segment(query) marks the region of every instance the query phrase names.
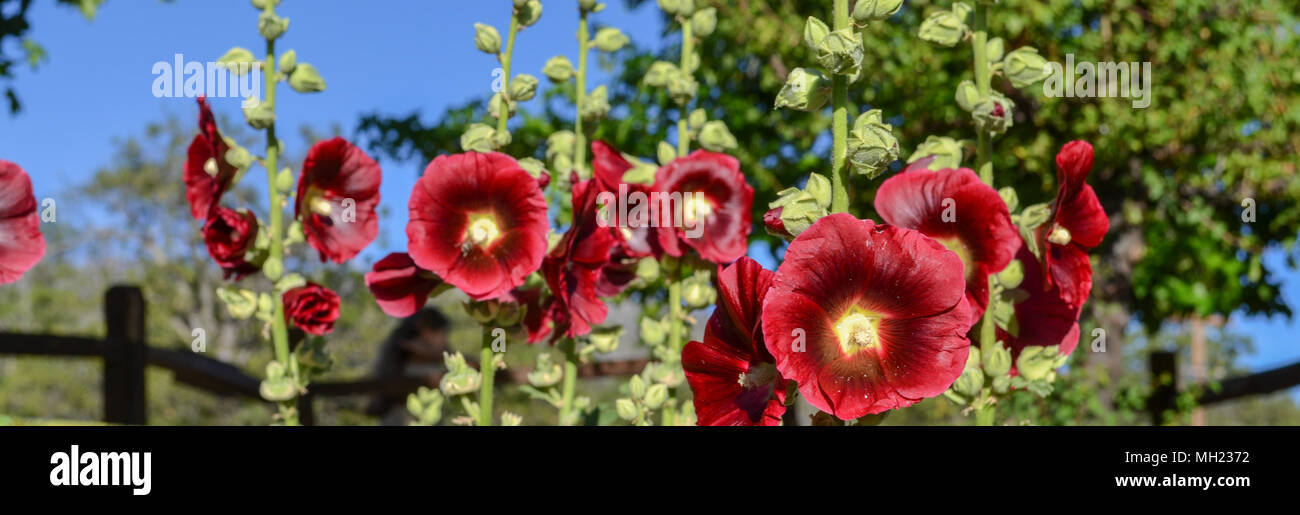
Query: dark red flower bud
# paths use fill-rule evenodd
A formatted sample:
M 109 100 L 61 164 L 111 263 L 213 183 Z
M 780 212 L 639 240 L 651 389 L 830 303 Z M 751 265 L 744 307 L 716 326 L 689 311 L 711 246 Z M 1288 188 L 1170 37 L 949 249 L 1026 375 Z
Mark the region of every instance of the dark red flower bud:
M 282 296 L 286 317 L 295 326 L 312 335 L 323 335 L 332 331 L 335 322 L 339 316 L 340 299 L 336 293 L 315 283 L 309 282 L 307 284 L 286 291 Z
M 248 274 L 257 271 L 260 267 L 247 261 L 245 257 L 255 241 L 258 231 L 258 222 L 253 212 L 239 211 L 218 205 L 211 213 L 202 230 L 204 241 L 210 256 L 222 269 L 227 279 L 239 280 Z

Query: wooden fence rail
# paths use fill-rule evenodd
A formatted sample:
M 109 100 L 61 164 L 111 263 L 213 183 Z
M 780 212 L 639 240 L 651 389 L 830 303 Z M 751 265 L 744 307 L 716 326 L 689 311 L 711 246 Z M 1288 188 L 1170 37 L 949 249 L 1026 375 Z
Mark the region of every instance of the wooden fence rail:
M 14 355 L 100 358 L 104 368 L 102 392 L 105 422 L 121 424 L 146 424 L 145 369 L 150 365 L 170 370 L 176 381 L 212 394 L 260 400 L 260 380 L 231 364 L 189 351 L 150 347 L 145 344 L 145 305 L 142 292 L 135 286 L 114 286 L 105 293 L 106 338 L 102 340 L 82 337 L 0 332 L 0 355 Z M 308 394 L 299 397 L 300 420 L 309 425 L 313 418 L 313 402 L 316 397 L 329 397 L 371 395 L 407 395 L 422 386 L 436 387 L 440 377 L 431 376 L 424 378 L 406 377 L 372 378 L 350 381 L 317 381 L 310 385 Z M 648 361 L 638 360 L 588 363 L 579 368 L 579 377 L 626 375 L 639 373 Z M 526 370 L 499 371 L 496 381 L 500 383 L 526 383 Z

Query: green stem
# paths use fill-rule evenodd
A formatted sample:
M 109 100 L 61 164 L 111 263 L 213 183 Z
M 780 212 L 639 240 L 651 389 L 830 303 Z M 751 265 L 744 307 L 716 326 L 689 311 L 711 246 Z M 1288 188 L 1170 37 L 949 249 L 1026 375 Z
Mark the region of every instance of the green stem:
M 682 264 L 679 259 L 668 258 L 675 261 L 668 272 L 669 288 L 669 342 L 675 354 L 679 355 L 684 345 L 680 322 L 683 318 L 682 311 L 681 280 L 681 270 Z
M 840 74 L 832 74 L 833 128 L 832 167 L 831 180 L 832 186 L 831 213 L 841 213 L 849 211 L 847 152 L 848 122 L 848 77 Z M 850 27 L 848 0 L 835 0 L 833 15 L 834 29 L 838 30 Z
M 988 403 L 976 410 L 976 426 L 991 426 L 995 425 L 996 415 L 996 404 Z
M 510 117 L 509 112 L 509 103 L 514 101 L 509 99 L 509 88 L 511 72 L 511 67 L 513 51 L 518 30 L 518 18 L 512 14 L 505 52 L 499 55 L 504 74 L 502 89 L 503 97 L 508 99 L 505 105 L 499 106 L 500 112 L 498 113 L 497 128 L 497 133 L 505 133 L 507 130 L 507 123 Z
M 569 425 L 573 416 L 573 400 L 575 395 L 578 370 L 578 354 L 576 350 L 576 341 L 568 339 L 560 344 L 561 349 L 565 356 L 565 361 L 562 391 L 562 401 L 560 409 L 559 425 Z
M 677 156 L 681 157 L 688 154 L 690 145 L 689 127 L 688 123 L 689 115 L 689 101 L 681 105 L 678 126 Z M 682 48 L 680 58 L 680 68 L 684 73 L 688 73 L 690 57 L 694 53 L 693 28 L 689 19 L 681 20 L 682 42 Z
M 984 98 L 990 95 L 991 67 L 987 53 L 987 28 L 988 6 L 978 1 L 974 9 L 974 30 L 972 41 L 974 56 L 974 72 L 977 89 L 980 97 Z M 993 173 L 991 161 L 992 150 L 991 137 L 987 131 L 977 129 L 979 133 L 977 139 L 977 166 L 981 180 L 992 187 L 993 184 Z
M 575 136 L 576 146 L 574 154 L 574 165 L 580 169 L 585 169 L 585 164 L 587 148 L 587 141 L 581 112 L 581 108 L 586 96 L 586 76 L 588 57 L 590 46 L 589 28 L 587 18 L 588 12 L 580 8 L 580 18 L 577 36 L 579 44 L 578 67 L 576 79 L 576 104 L 579 113 L 575 117 Z
M 494 360 L 494 353 L 491 345 L 492 341 L 491 330 L 484 326 L 484 331 L 479 366 L 481 381 L 479 392 L 479 402 L 480 412 L 478 418 L 478 426 L 491 426 L 493 422 L 493 393 L 495 373 Z
M 270 246 L 268 259 L 278 262 L 283 270 L 284 256 L 283 227 L 283 203 L 282 192 L 278 190 L 276 178 L 278 168 L 279 146 L 274 121 L 266 129 L 266 157 L 264 165 L 268 180 L 269 212 L 269 234 Z M 284 365 L 291 375 L 295 385 L 299 384 L 298 369 L 289 350 L 287 326 L 282 296 L 272 290 L 273 312 L 271 323 L 272 342 L 277 361 Z M 264 65 L 264 72 L 266 95 L 264 100 L 274 113 L 276 89 L 278 82 L 277 64 L 274 39 L 268 39 L 266 43 L 266 55 Z M 274 15 L 274 2 L 267 2 L 263 12 Z M 297 416 L 285 418 L 285 425 L 298 425 Z M 281 405 L 290 408 L 294 406 L 293 401 L 286 401 Z M 293 413 L 292 409 L 284 409 L 285 413 Z M 280 277 L 268 277 L 274 282 Z

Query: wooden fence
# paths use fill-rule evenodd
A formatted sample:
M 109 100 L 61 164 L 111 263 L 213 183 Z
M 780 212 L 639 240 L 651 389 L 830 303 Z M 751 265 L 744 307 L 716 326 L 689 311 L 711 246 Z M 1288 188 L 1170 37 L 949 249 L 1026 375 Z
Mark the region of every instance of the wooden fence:
M 121 424 L 147 424 L 145 371 L 148 365 L 171 370 L 176 381 L 218 396 L 235 396 L 260 400 L 260 380 L 249 375 L 236 366 L 190 351 L 155 348 L 145 344 L 145 303 L 141 290 L 133 286 L 115 286 L 106 291 L 104 306 L 107 336 L 102 340 L 92 338 L 11 333 L 0 333 L 0 355 L 14 355 L 101 358 L 103 363 L 103 405 L 105 422 Z M 311 384 L 308 393 L 297 398 L 301 423 L 312 424 L 314 400 L 318 397 L 360 396 L 382 394 L 405 396 L 422 386 L 437 387 L 439 377 L 433 376 L 426 378 L 401 377 L 391 378 L 370 378 L 352 381 L 318 381 Z M 579 368 L 579 377 L 639 374 L 647 360 L 623 361 L 589 363 Z M 510 370 L 498 372 L 497 382 L 521 383 L 526 381 L 526 370 Z

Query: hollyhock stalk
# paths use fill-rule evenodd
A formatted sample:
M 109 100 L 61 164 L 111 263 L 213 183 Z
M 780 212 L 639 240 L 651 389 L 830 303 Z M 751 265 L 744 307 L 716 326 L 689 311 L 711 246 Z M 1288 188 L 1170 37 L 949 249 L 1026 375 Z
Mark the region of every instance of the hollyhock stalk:
M 831 178 L 832 192 L 830 213 L 849 212 L 849 201 L 847 188 L 849 171 L 847 164 L 848 114 L 848 84 L 850 77 L 834 72 L 832 79 L 833 122 L 832 171 Z M 833 21 L 835 31 L 851 27 L 848 0 L 834 0 Z
M 268 260 L 283 264 L 284 249 L 283 232 L 283 197 L 276 180 L 279 152 L 274 121 L 266 127 L 267 142 L 264 166 L 267 175 L 270 206 L 269 215 L 269 237 L 270 243 Z M 296 385 L 299 380 L 299 368 L 289 349 L 288 334 L 282 295 L 271 295 L 273 303 L 273 315 L 271 321 L 271 332 L 276 360 L 285 365 L 287 371 Z M 277 78 L 277 59 L 275 51 L 275 40 L 268 37 L 266 47 L 266 56 L 263 64 L 266 92 L 264 100 L 274 113 Z M 292 410 L 284 408 L 283 412 L 294 414 L 285 418 L 286 425 L 298 425 L 297 414 Z M 273 16 L 275 3 L 267 1 L 263 13 L 268 16 Z M 268 271 L 268 278 L 274 281 L 279 279 L 280 272 Z M 282 407 L 293 408 L 293 401 L 283 401 Z
M 579 5 L 580 16 L 577 37 L 579 45 L 578 64 L 576 75 L 576 90 L 575 104 L 580 110 L 586 96 L 586 76 L 588 57 L 591 43 L 589 35 L 588 12 Z M 580 167 L 585 166 L 588 142 L 584 130 L 583 118 L 580 112 L 575 117 L 575 136 L 574 165 Z M 566 397 L 567 402 L 572 400 Z
M 992 70 L 989 62 L 987 48 L 987 28 L 988 6 L 977 0 L 974 9 L 974 31 L 972 37 L 972 43 L 974 54 L 974 71 L 976 86 L 981 98 L 987 97 L 990 93 L 991 74 Z M 977 142 L 977 167 L 981 180 L 992 187 L 993 184 L 993 173 L 991 159 L 992 147 L 990 134 L 985 130 L 979 130 Z
M 683 317 L 682 308 L 682 286 L 681 261 L 670 257 L 665 257 L 664 265 L 667 269 L 666 279 L 668 284 L 670 320 L 669 329 L 669 342 L 674 353 L 679 355 L 684 344 L 680 321 Z M 683 73 L 688 73 L 690 57 L 694 51 L 692 22 L 689 17 L 681 19 L 682 45 L 680 56 L 680 68 Z M 689 155 L 690 142 L 688 122 L 689 114 L 688 108 L 689 102 L 681 104 L 678 125 L 677 157 Z
M 504 54 L 502 54 L 501 61 L 503 72 L 502 92 L 508 92 L 510 84 L 510 77 L 513 51 L 517 34 L 519 27 L 519 22 L 517 14 L 512 14 Z M 510 117 L 508 105 L 500 106 L 499 117 L 497 121 L 497 134 L 505 134 L 507 130 L 507 124 Z

